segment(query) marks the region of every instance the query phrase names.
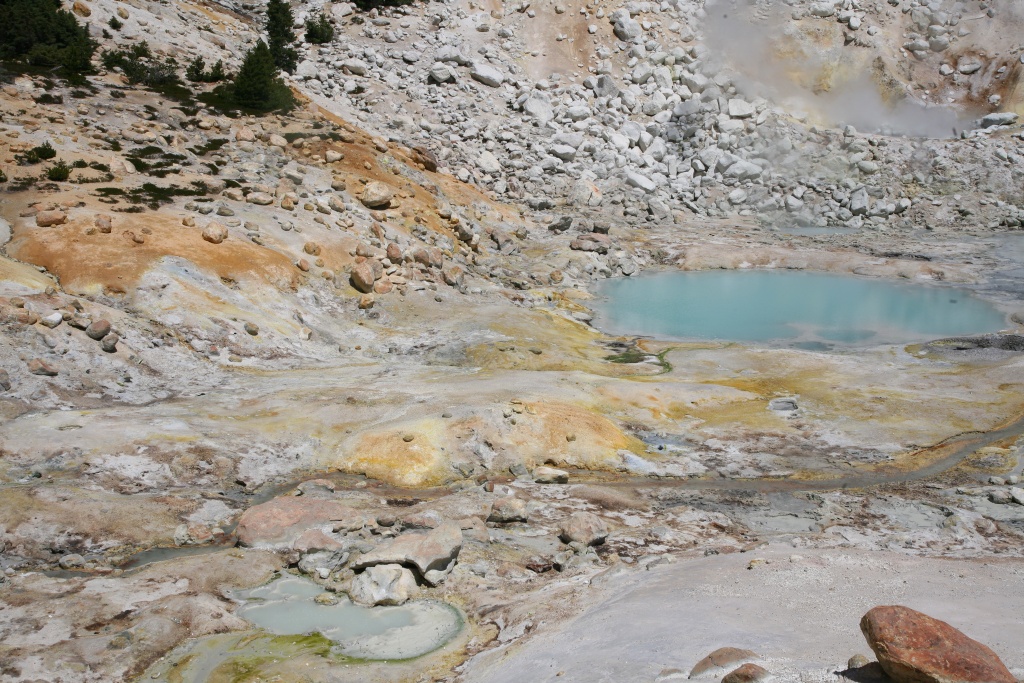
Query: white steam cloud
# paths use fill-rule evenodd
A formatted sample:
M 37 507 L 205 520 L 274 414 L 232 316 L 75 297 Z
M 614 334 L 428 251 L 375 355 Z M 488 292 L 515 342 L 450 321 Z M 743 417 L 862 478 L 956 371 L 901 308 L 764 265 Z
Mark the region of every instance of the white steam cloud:
M 742 19 L 736 3 L 730 0 L 709 0 L 706 6 L 707 17 L 703 23 L 704 39 L 712 58 L 721 61 L 716 66 L 729 65 L 738 75 L 736 86 L 749 97 L 762 96 L 790 112 L 803 111 L 832 125 L 852 125 L 859 130 L 917 137 L 948 137 L 972 126 L 970 117 L 959 113 L 954 108 L 926 105 L 904 94 L 895 101 L 887 101 L 877 83 L 864 71 L 847 75 L 834 73 L 843 58 L 841 54 L 808 55 L 792 48 L 799 40 L 785 36 L 783 23 L 753 25 Z M 812 88 L 824 77 L 830 81 L 828 90 Z

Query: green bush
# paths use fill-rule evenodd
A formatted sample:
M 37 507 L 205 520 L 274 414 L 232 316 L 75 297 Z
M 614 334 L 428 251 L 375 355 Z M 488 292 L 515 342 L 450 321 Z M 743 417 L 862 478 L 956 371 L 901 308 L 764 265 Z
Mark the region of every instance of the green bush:
M 114 30 L 121 30 L 123 27 L 123 23 L 115 16 L 111 16 L 111 17 L 108 23 L 109 27 Z
M 127 49 L 110 51 L 106 50 L 101 54 L 101 60 L 105 68 L 109 69 L 120 68 L 130 83 L 143 85 L 153 88 L 159 88 L 171 85 L 177 85 L 181 83 L 177 71 L 178 65 L 171 56 L 161 60 L 153 55 L 146 41 L 131 45 Z
M 22 165 L 32 165 L 44 160 L 53 159 L 56 155 L 56 151 L 48 141 L 42 145 L 30 149 L 24 154 L 15 155 L 15 159 Z
M 18 62 L 41 67 L 60 67 L 66 77 L 91 72 L 91 60 L 96 44 L 89 38 L 87 29 L 79 24 L 71 12 L 61 9 L 60 0 L 0 0 L 0 60 Z
M 63 97 L 60 95 L 54 95 L 48 92 L 34 98 L 34 101 L 38 104 L 63 104 Z
M 54 165 L 47 170 L 46 175 L 49 181 L 60 182 L 67 181 L 71 173 L 72 167 L 62 160 L 58 160 Z
M 222 60 L 218 60 L 216 64 L 207 72 L 205 61 L 201 56 L 197 56 L 189 65 L 186 69 L 186 79 L 192 82 L 207 83 L 221 82 L 227 77 L 226 71 Z
M 314 44 L 325 44 L 331 42 L 334 36 L 334 29 L 322 10 L 315 18 L 308 19 L 305 24 L 305 38 L 307 42 Z
M 273 60 L 274 65 L 279 69 L 289 73 L 294 73 L 297 65 L 298 54 L 294 46 L 295 38 L 293 29 L 294 17 L 290 6 L 286 0 L 268 0 L 266 28 L 268 38 L 268 44 Z
M 34 147 L 30 152 L 36 156 L 39 160 L 48 160 L 56 157 L 56 151 L 49 141 L 47 141 L 42 145 Z

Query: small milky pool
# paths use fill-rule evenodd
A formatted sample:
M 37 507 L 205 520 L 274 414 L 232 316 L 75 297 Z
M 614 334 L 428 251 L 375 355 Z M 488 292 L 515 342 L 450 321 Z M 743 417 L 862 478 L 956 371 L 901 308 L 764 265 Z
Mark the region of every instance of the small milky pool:
M 325 591 L 313 582 L 297 576 L 284 576 L 264 586 L 246 591 L 239 591 L 235 596 L 246 601 L 237 611 L 238 615 L 271 633 L 279 635 L 318 633 L 337 643 L 342 654 L 361 659 L 396 660 L 417 657 L 441 647 L 459 633 L 463 624 L 459 612 L 447 604 L 430 600 L 411 601 L 402 606 L 369 608 L 355 605 L 342 596 L 336 604 L 318 604 L 314 599 Z
M 804 271 L 744 270 L 724 270 L 700 272 L 665 272 L 634 278 L 618 278 L 601 282 L 594 307 L 596 327 L 610 333 L 647 335 L 665 338 L 761 342 L 822 351 L 838 346 L 902 343 L 998 331 L 1006 326 L 1005 316 L 995 306 L 964 289 Z

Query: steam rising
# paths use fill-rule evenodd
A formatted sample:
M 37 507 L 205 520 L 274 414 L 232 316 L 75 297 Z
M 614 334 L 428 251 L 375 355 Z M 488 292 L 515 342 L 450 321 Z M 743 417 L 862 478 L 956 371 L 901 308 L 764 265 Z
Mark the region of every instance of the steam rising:
M 796 53 L 791 48 L 800 39 L 785 34 L 790 29 L 780 23 L 766 23 L 755 26 L 740 18 L 735 3 L 729 0 L 707 0 L 707 17 L 703 26 L 705 42 L 714 56 L 730 66 L 737 74 L 736 85 L 747 97 L 763 97 L 791 112 L 802 111 L 831 125 L 852 125 L 860 130 L 916 137 L 946 138 L 971 126 L 970 119 L 951 108 L 927 105 L 904 95 L 893 101 L 887 101 L 869 73 L 861 69 L 854 73 L 842 73 L 841 65 L 849 58 L 838 52 L 832 55 Z M 826 79 L 830 82 L 827 89 L 811 87 Z

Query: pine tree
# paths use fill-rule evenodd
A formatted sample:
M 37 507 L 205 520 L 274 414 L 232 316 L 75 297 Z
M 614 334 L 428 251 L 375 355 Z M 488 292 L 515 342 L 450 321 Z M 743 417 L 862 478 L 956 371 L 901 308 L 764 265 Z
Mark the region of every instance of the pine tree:
M 268 37 L 269 48 L 275 65 L 280 69 L 289 73 L 294 73 L 297 65 L 297 50 L 293 47 L 295 40 L 293 28 L 294 22 L 294 17 L 290 6 L 286 0 L 269 0 L 267 8 L 267 18 L 266 29 Z
M 91 71 L 91 59 L 96 45 L 89 37 L 87 28 L 79 24 L 72 13 L 62 8 L 59 0 L 0 0 L 0 60 L 16 60 L 39 66 L 61 66 L 67 75 Z
M 264 41 L 260 40 L 247 54 L 234 82 L 233 96 L 236 103 L 241 106 L 257 109 L 267 108 L 273 98 L 276 82 L 277 69 L 270 49 Z
M 186 78 L 192 82 L 203 82 L 205 74 L 205 61 L 201 56 L 197 56 L 188 66 L 186 69 Z
M 325 44 L 331 42 L 334 36 L 334 29 L 328 20 L 324 12 L 321 10 L 316 18 L 307 19 L 305 26 L 305 38 L 307 42 L 314 44 Z

